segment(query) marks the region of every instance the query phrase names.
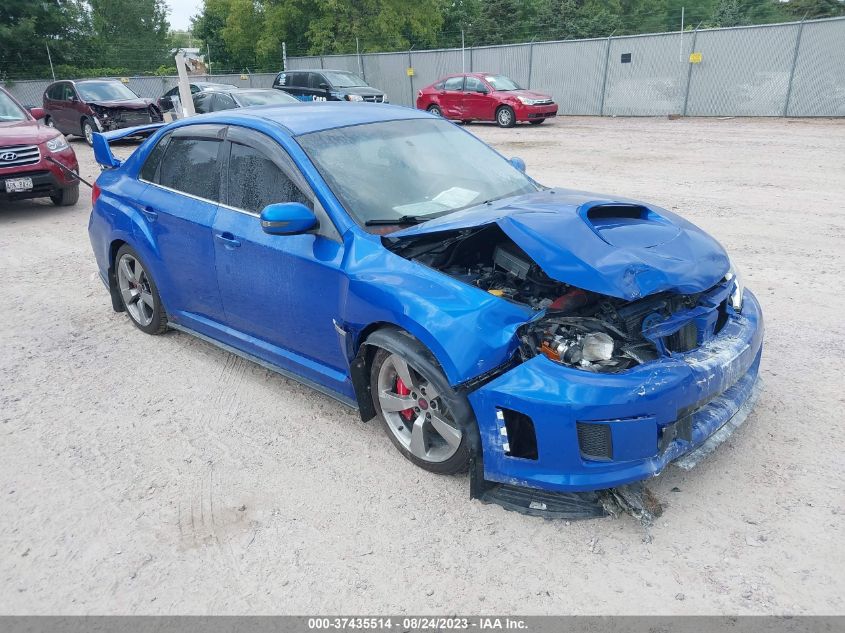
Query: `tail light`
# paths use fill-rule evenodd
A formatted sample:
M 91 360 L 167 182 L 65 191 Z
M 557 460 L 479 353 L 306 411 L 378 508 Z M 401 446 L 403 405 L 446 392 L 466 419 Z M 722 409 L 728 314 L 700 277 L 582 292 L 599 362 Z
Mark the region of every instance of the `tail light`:
M 423 95 L 423 94 L 422 90 L 419 90 L 418 93 L 418 97 L 422 97 Z
M 92 188 L 91 201 L 92 199 L 92 208 L 95 204 L 100 195 L 101 189 L 97 183 L 95 182 Z

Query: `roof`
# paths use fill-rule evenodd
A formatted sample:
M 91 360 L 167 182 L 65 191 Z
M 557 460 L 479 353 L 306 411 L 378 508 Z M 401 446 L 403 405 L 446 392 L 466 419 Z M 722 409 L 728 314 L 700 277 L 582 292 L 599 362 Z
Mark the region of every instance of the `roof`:
M 357 72 L 352 70 L 343 69 L 321 68 L 297 68 L 295 69 L 289 69 L 281 72 L 285 73 L 302 72 L 312 72 L 316 73 L 331 72 L 336 72 L 352 74 L 357 74 Z
M 296 135 L 342 127 L 386 121 L 432 118 L 429 113 L 411 108 L 385 104 L 334 102 L 329 101 L 279 105 L 259 106 L 243 110 L 228 110 L 221 112 L 229 119 L 241 119 L 245 122 L 257 118 L 272 121 L 285 127 L 291 134 Z M 216 118 L 212 115 L 202 115 L 206 121 Z

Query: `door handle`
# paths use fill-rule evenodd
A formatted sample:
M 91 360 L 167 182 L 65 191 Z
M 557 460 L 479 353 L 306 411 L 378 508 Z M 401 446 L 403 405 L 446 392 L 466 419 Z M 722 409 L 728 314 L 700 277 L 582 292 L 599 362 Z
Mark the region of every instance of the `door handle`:
M 140 209 L 142 214 L 151 222 L 156 221 L 158 217 L 158 213 L 152 208 L 148 206 L 142 206 Z
M 233 248 L 239 247 L 242 243 L 234 237 L 234 235 L 228 232 L 225 232 L 220 234 L 216 234 L 216 238 L 222 242 L 223 242 L 226 247 Z

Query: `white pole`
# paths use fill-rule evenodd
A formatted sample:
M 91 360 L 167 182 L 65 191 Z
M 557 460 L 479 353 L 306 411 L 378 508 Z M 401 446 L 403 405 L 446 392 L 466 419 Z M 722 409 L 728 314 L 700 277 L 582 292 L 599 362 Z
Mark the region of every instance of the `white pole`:
M 359 70 L 359 74 L 363 74 L 362 64 L 362 60 L 360 52 L 359 39 L 360 38 L 356 37 L 356 54 L 358 62 Z
M 282 71 L 286 71 L 287 58 L 286 49 L 286 43 L 287 42 L 283 41 L 282 46 L 282 58 L 283 66 Z
M 188 78 L 185 65 L 185 61 L 183 53 L 181 51 L 176 54 L 175 59 L 177 68 L 178 76 L 179 95 L 183 111 L 183 116 L 191 116 L 195 115 L 195 111 L 190 88 L 190 84 Z
M 45 42 L 45 47 L 47 51 L 49 63 L 50 64 L 51 72 L 53 80 L 54 82 L 56 79 L 54 69 L 48 44 L 46 43 Z
M 682 6 L 681 19 L 680 38 L 679 61 L 683 64 L 683 49 L 684 19 L 685 7 Z
M 462 73 L 466 73 L 465 66 L 465 42 L 464 31 L 462 28 L 461 33 L 461 39 L 462 45 L 461 43 L 462 61 Z
M 207 42 L 207 70 L 209 75 L 211 75 L 212 70 L 211 69 L 211 59 L 210 50 L 210 46 Z

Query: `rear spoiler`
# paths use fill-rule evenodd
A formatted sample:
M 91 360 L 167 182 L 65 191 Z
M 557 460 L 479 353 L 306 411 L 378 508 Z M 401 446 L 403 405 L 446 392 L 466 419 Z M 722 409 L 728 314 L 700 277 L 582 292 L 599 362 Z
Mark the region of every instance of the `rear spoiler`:
M 165 122 L 159 122 L 121 129 L 102 133 L 96 131 L 93 135 L 92 145 L 95 159 L 104 169 L 116 168 L 121 165 L 121 160 L 115 157 L 111 152 L 110 143 L 127 137 L 148 136 L 166 124 Z

